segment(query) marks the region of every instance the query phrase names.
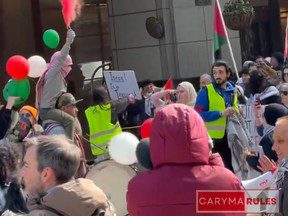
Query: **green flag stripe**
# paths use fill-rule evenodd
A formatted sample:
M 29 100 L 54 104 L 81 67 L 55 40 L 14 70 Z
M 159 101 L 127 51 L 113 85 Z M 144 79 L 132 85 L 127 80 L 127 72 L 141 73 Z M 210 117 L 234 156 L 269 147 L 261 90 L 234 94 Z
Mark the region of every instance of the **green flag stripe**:
M 221 46 L 227 43 L 227 40 L 225 36 L 222 36 L 216 33 L 214 33 L 214 52 L 215 52 L 220 49 Z

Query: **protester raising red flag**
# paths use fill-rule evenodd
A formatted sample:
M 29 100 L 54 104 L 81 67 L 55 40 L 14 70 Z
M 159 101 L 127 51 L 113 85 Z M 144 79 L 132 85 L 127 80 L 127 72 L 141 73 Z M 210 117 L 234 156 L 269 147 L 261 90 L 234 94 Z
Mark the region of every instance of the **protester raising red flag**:
M 62 5 L 62 12 L 64 20 L 65 23 L 67 28 L 70 27 L 71 22 L 73 22 L 80 14 L 83 3 L 83 0 L 60 0 L 60 1 Z
M 222 45 L 227 44 L 227 39 L 228 37 L 227 32 L 223 18 L 220 8 L 219 2 L 216 0 L 215 3 L 214 22 L 214 44 L 213 49 L 214 47 L 214 53 L 215 59 L 219 59 L 217 58 L 217 54 L 220 59 L 219 52 Z M 217 53 L 218 51 L 218 55 Z M 215 55 L 216 53 L 216 57 Z
M 171 78 L 170 76 L 163 88 L 165 90 L 174 89 L 173 82 L 172 76 Z

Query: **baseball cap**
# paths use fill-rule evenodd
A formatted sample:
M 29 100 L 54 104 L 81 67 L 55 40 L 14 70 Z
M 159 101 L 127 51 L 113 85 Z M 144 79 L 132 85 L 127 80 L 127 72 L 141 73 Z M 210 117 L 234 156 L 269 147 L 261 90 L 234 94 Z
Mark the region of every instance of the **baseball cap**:
M 58 100 L 56 106 L 58 107 L 56 108 L 61 108 L 63 106 L 74 105 L 83 100 L 84 99 L 76 100 L 75 97 L 70 93 L 65 93 L 61 95 Z

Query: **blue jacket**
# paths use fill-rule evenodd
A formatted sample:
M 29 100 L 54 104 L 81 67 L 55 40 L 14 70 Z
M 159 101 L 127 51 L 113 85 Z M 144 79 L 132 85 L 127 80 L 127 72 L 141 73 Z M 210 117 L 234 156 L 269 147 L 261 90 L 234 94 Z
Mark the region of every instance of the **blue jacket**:
M 220 118 L 221 116 L 221 112 L 219 111 L 208 111 L 209 109 L 208 92 L 206 87 L 202 88 L 200 92 L 199 92 L 196 100 L 195 109 L 201 116 L 205 122 L 209 122 L 214 121 Z M 235 89 L 235 85 L 231 82 L 227 82 L 227 86 L 226 90 L 222 89 L 222 88 L 217 86 L 215 82 L 212 82 L 213 85 L 216 91 L 223 97 L 225 101 L 226 107 L 231 107 L 233 104 L 233 98 Z

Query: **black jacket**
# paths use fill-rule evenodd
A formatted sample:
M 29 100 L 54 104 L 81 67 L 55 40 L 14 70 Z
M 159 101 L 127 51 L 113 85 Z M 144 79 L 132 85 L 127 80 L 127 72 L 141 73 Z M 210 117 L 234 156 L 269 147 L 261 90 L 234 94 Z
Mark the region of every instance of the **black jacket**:
M 0 139 L 3 139 L 6 133 L 10 126 L 11 120 L 11 115 L 12 111 L 8 109 L 2 108 L 4 109 L 0 110 Z

